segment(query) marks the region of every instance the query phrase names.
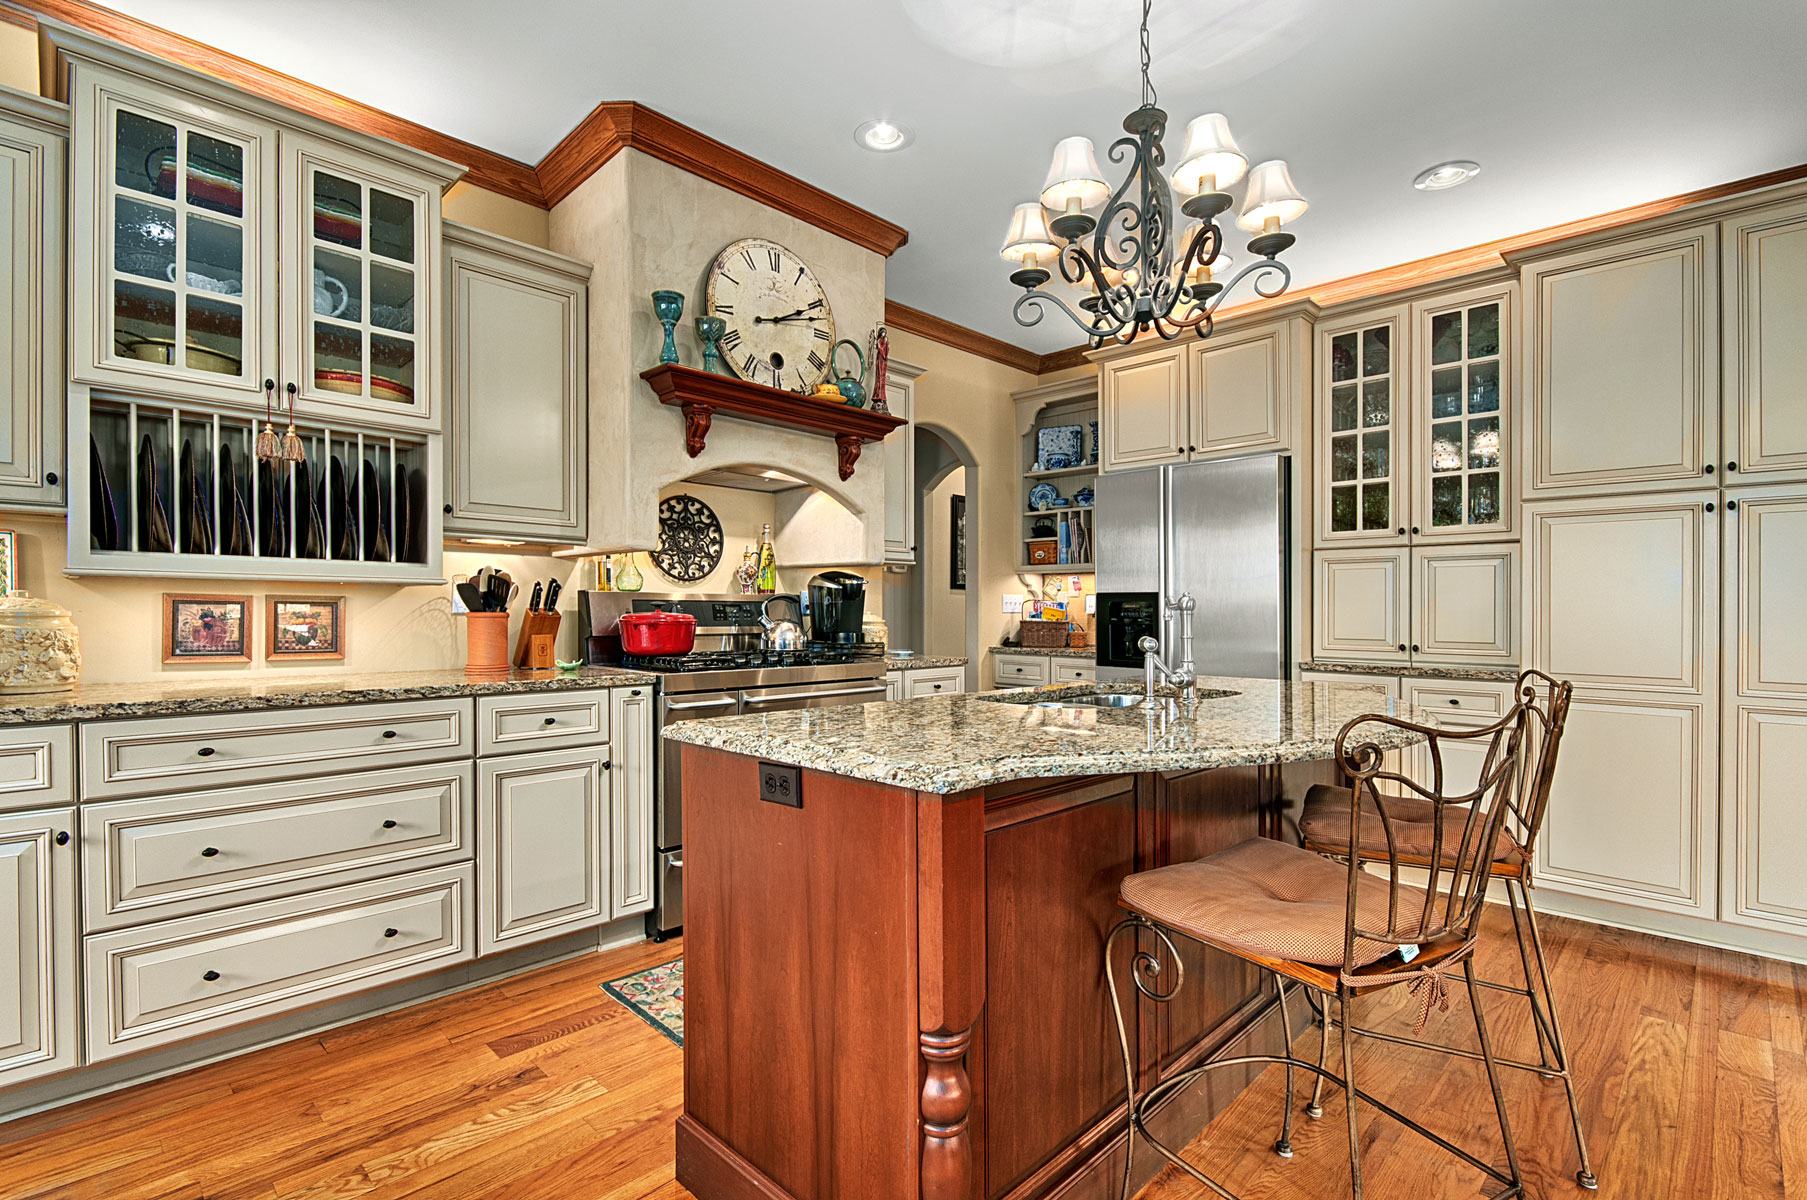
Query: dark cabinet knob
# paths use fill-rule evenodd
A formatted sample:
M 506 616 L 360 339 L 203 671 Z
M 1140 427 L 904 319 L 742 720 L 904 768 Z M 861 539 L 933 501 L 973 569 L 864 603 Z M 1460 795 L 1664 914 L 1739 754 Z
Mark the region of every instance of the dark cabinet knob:
M 543 724 L 548 727 L 556 725 L 557 721 L 556 717 L 548 717 L 544 719 Z
M 398 822 L 393 819 L 389 819 L 382 822 L 382 827 L 385 829 L 392 829 L 397 828 Z
M 1417 526 L 1412 526 L 1410 532 L 1414 535 L 1418 535 L 1420 532 L 1420 528 Z
M 634 689 L 630 691 L 630 696 L 637 697 L 643 694 L 641 689 Z
M 1189 452 L 1196 453 L 1197 449 L 1195 445 L 1189 445 L 1187 448 Z
M 399 932 L 397 928 L 391 927 L 385 929 L 383 936 L 387 939 L 395 938 Z
M 46 484 L 53 486 L 59 483 L 59 477 L 57 473 L 53 472 L 48 472 L 45 477 Z
M 1705 506 L 1705 513 L 1711 513 L 1715 511 L 1715 505 L 1709 501 Z
M 287 383 L 285 389 L 287 394 L 292 397 L 296 395 L 298 391 L 297 385 L 292 381 Z
M 209 846 L 204 848 L 200 853 L 202 857 L 210 858 L 218 856 L 220 852 L 217 848 Z
M 67 845 L 70 840 L 70 834 L 65 831 L 58 831 L 54 838 L 55 844 L 60 846 Z
M 444 514 L 449 515 L 453 513 L 453 505 L 449 503 L 443 504 L 443 510 Z
M 1452 698 L 1447 702 L 1453 706 L 1459 706 L 1460 702 L 1458 698 Z
M 1738 502 L 1734 500 L 1728 500 L 1726 504 L 1727 511 L 1732 511 L 1736 510 L 1738 506 Z
M 202 979 L 207 982 L 217 982 L 221 977 L 218 971 L 208 970 L 202 974 Z
M 392 740 L 398 736 L 396 731 L 392 730 L 386 730 L 382 733 L 382 737 L 386 740 Z
M 1404 536 L 1408 531 L 1403 527 L 1397 528 L 1396 535 L 1399 536 Z
M 612 769 L 612 760 L 604 759 L 601 764 L 601 769 L 604 771 L 608 771 Z
M 1704 470 L 1705 474 L 1710 475 L 1715 473 L 1715 467 L 1711 463 L 1705 465 Z
M 941 690 L 943 685 L 939 683 L 935 683 L 933 686 L 934 690 Z
M 216 752 L 214 748 L 209 746 L 203 746 L 197 750 L 197 755 L 204 758 L 213 756 Z
M 1407 645 L 1402 643 L 1398 645 L 1398 649 L 1401 653 L 1407 650 Z
M 1411 646 L 1411 651 L 1415 653 L 1419 652 L 1420 648 L 1416 643 Z
M 1736 472 L 1738 468 L 1736 461 L 1728 461 L 1726 464 L 1726 470 L 1729 472 Z

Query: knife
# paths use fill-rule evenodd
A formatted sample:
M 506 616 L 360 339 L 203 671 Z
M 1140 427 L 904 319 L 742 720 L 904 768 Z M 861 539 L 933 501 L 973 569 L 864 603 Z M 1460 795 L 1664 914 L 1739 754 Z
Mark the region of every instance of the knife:
M 545 595 L 544 606 L 544 612 L 555 612 L 558 598 L 563 586 L 556 578 L 548 583 Z
M 527 609 L 530 612 L 538 612 L 540 608 L 543 584 L 540 582 L 536 581 L 533 587 Z

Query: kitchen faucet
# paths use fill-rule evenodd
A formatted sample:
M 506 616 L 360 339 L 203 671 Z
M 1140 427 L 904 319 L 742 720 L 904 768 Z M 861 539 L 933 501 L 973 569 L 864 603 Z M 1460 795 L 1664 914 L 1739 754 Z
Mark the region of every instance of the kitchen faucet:
M 1182 701 L 1189 711 L 1197 696 L 1196 682 L 1197 674 L 1193 656 L 1193 641 L 1192 620 L 1196 605 L 1194 597 L 1188 592 L 1166 601 L 1167 614 L 1178 612 L 1180 616 L 1181 662 L 1177 669 L 1168 669 L 1163 661 L 1161 641 L 1152 636 L 1144 636 L 1136 643 L 1144 655 L 1145 687 L 1148 707 L 1154 705 L 1157 674 L 1179 689 Z

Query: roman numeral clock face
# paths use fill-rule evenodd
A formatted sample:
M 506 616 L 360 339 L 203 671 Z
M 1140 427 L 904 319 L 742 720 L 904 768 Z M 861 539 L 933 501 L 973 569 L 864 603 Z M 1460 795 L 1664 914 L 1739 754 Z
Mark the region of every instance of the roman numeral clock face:
M 788 249 L 763 239 L 746 239 L 730 244 L 718 257 L 708 273 L 706 303 L 708 313 L 723 319 L 726 331 L 719 344 L 724 358 L 742 379 L 807 394 L 825 377 L 835 336 L 834 318 L 824 291 L 810 267 Z

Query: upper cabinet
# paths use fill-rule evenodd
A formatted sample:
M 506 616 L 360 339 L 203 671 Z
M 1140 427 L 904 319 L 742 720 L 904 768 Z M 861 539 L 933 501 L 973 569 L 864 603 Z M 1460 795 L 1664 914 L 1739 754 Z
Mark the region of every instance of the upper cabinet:
M 0 375 L 5 379 L 4 401 L 0 403 L 0 506 L 60 509 L 65 501 L 64 436 L 64 174 L 67 116 L 63 106 L 0 88 L 0 226 Z
M 449 222 L 445 226 L 448 340 L 445 533 L 581 545 L 587 530 L 588 407 L 587 400 L 587 264 Z
M 1749 476 L 1758 480 L 1807 479 L 1807 232 L 1807 201 L 1798 200 L 1738 215 L 1723 224 L 1728 261 L 1722 277 L 1725 319 L 1723 456 L 1727 485 Z
M 1294 429 L 1303 421 L 1303 396 L 1308 376 L 1309 316 L 1316 308 L 1304 303 L 1287 315 L 1263 314 L 1261 324 L 1224 326 L 1205 339 L 1183 337 L 1173 342 L 1109 351 L 1099 359 L 1100 467 L 1108 471 L 1291 448 Z
M 1719 223 L 1706 222 L 1584 247 L 1524 262 L 1521 285 L 1527 310 L 1525 349 L 1525 452 L 1522 458 L 1525 497 L 1695 487 L 1716 469 L 1719 429 Z
M 429 155 L 325 124 L 213 79 L 57 26 L 47 29 L 57 52 L 57 78 L 72 107 L 71 202 L 71 378 L 107 391 L 250 408 L 294 394 L 297 413 L 318 421 L 417 431 L 438 429 L 436 319 L 440 282 L 440 195 L 462 170 Z
M 925 369 L 893 360 L 888 365 L 886 380 L 886 404 L 889 412 L 910 422 L 892 431 L 883 441 L 885 504 L 885 559 L 886 563 L 915 564 L 917 559 L 915 520 L 916 499 L 914 461 L 915 453 L 914 382 Z
M 1405 539 L 1403 491 L 1399 484 L 1398 459 L 1406 426 L 1399 364 L 1405 352 L 1407 317 L 1404 307 L 1358 314 L 1319 327 L 1318 382 L 1317 386 L 1320 478 L 1316 527 L 1320 545 L 1392 543 Z

